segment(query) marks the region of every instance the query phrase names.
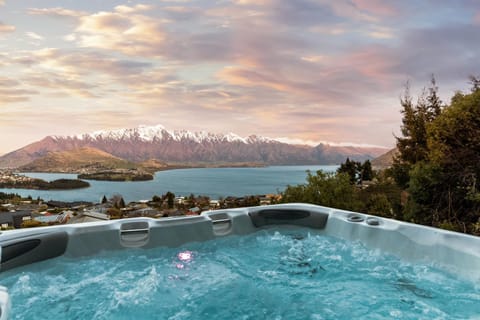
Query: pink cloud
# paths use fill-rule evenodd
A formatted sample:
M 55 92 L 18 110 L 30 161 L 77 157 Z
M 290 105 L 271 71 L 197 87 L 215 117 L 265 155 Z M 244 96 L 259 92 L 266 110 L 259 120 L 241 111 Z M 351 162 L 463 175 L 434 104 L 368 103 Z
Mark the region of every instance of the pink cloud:
M 474 16 L 473 20 L 474 24 L 479 25 L 480 25 L 480 11 L 478 11 Z
M 384 16 L 388 17 L 398 15 L 398 9 L 392 5 L 383 0 L 352 0 L 353 4 L 359 9 L 380 16 Z
M 39 93 L 38 92 L 24 88 L 21 82 L 10 78 L 0 77 L 0 105 L 2 105 L 16 102 L 27 101 L 31 95 Z
M 123 6 L 112 12 L 99 12 L 94 14 L 81 17 L 79 26 L 77 27 L 75 35 L 80 41 L 80 45 L 86 47 L 98 48 L 116 51 L 129 55 L 136 55 L 155 56 L 159 55 L 159 48 L 162 48 L 165 41 L 166 33 L 162 30 L 161 21 L 147 16 L 128 12 L 127 7 Z M 143 10 L 143 8 L 132 8 L 133 12 L 139 10 Z
M 387 87 L 391 82 L 392 73 L 391 71 L 395 63 L 386 53 L 386 48 L 376 45 L 372 46 L 366 47 L 348 54 L 342 57 L 341 62 L 344 65 L 358 71 L 365 81 L 374 82 L 385 87 Z
M 0 35 L 3 34 L 14 32 L 16 28 L 15 27 L 15 26 L 5 24 L 1 22 L 0 23 Z
M 66 18 L 64 17 L 71 18 L 76 18 L 87 14 L 86 12 L 82 11 L 77 11 L 63 8 L 59 7 L 56 7 L 52 8 L 29 8 L 26 12 L 30 15 L 43 15 L 53 17 Z

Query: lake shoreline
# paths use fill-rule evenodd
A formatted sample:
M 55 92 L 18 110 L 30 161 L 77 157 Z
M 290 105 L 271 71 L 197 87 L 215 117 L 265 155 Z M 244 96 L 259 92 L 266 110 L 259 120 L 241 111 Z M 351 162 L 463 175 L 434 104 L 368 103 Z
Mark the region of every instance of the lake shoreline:
M 192 168 L 182 167 L 175 170 L 161 170 L 156 172 L 152 181 L 134 181 L 118 182 L 89 180 L 90 188 L 71 190 L 51 191 L 16 189 L 15 192 L 23 196 L 39 197 L 45 200 L 76 201 L 82 201 L 99 202 L 104 195 L 108 198 L 116 194 L 122 195 L 126 202 L 152 198 L 152 196 L 165 194 L 169 191 L 178 196 L 187 196 L 191 194 L 208 196 L 212 199 L 218 199 L 222 197 L 233 196 L 240 197 L 245 195 L 260 194 L 277 194 L 285 189 L 289 185 L 298 185 L 306 182 L 307 171 L 315 172 L 321 170 L 328 172 L 334 172 L 339 166 L 286 166 L 219 168 Z M 70 179 L 75 179 L 77 174 L 55 173 L 45 173 L 23 172 L 26 176 L 47 180 L 56 180 L 61 178 Z M 0 192 L 12 193 L 13 189 L 0 189 Z

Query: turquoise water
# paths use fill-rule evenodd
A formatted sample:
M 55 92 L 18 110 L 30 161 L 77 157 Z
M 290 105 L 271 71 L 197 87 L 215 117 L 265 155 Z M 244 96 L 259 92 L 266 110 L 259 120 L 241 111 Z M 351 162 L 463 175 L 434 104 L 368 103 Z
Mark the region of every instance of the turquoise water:
M 307 230 L 265 231 L 242 237 L 230 237 L 202 243 L 193 243 L 176 248 L 139 249 L 105 253 L 94 257 L 74 260 L 63 258 L 47 261 L 1 274 L 0 284 L 8 288 L 12 298 L 12 319 L 231 319 L 472 319 L 479 316 L 480 308 L 480 288 L 432 266 L 402 262 L 391 256 L 367 249 L 358 243 L 350 243 L 319 235 Z
M 171 170 L 157 172 L 153 181 L 129 182 L 114 182 L 89 180 L 91 187 L 82 189 L 61 191 L 47 191 L 16 189 L 0 189 L 0 192 L 11 193 L 17 193 L 25 197 L 30 195 L 34 198 L 40 197 L 45 200 L 74 201 L 83 201 L 100 202 L 104 194 L 109 198 L 116 194 L 122 195 L 127 202 L 145 199 L 150 199 L 155 195 L 161 195 L 171 191 L 177 196 L 200 195 L 206 195 L 214 199 L 221 197 L 277 193 L 284 190 L 287 185 L 293 185 L 305 183 L 306 174 L 307 170 L 315 171 L 320 170 L 331 172 L 335 171 L 339 166 L 273 166 L 258 168 L 204 168 Z M 49 181 L 62 178 L 76 179 L 75 174 L 27 173 L 28 176 L 39 178 Z

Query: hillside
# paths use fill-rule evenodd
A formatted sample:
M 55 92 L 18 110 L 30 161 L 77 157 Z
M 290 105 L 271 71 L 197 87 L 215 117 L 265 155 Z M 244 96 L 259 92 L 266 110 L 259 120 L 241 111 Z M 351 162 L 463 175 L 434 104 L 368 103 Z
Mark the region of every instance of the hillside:
M 298 165 L 321 164 L 337 164 L 342 162 L 348 157 L 353 160 L 360 161 L 374 158 L 385 152 L 385 148 L 372 148 L 341 146 L 334 146 L 323 144 L 314 147 L 305 145 L 294 145 L 259 136 L 253 135 L 243 138 L 232 133 L 224 134 L 217 134 L 205 132 L 175 131 L 166 130 L 163 126 L 155 126 L 151 127 L 142 126 L 132 129 L 122 129 L 110 131 L 100 131 L 88 134 L 73 136 L 50 136 L 0 157 L 0 167 L 15 167 L 27 165 L 31 162 L 48 155 L 47 159 L 43 159 L 40 163 L 33 163 L 34 168 L 52 168 L 56 161 L 63 162 L 67 159 L 75 162 L 74 167 L 88 166 L 92 159 L 82 160 L 85 155 L 81 152 L 63 156 L 54 153 L 71 150 L 94 149 L 106 153 L 111 157 L 116 157 L 116 161 L 123 159 L 130 162 L 141 162 L 153 159 L 170 165 L 203 163 L 208 164 L 251 163 L 269 165 Z
M 396 155 L 398 151 L 397 148 L 394 148 L 376 158 L 371 161 L 372 165 L 373 168 L 378 169 L 384 169 L 390 167 L 393 163 L 393 159 L 395 155 Z
M 137 167 L 136 164 L 119 158 L 100 150 L 89 147 L 85 147 L 62 151 L 55 151 L 49 152 L 44 156 L 34 160 L 27 164 L 20 167 L 19 169 L 26 172 L 30 171 L 35 172 L 82 172 L 95 170 L 119 169 L 117 168 L 128 169 L 133 169 Z

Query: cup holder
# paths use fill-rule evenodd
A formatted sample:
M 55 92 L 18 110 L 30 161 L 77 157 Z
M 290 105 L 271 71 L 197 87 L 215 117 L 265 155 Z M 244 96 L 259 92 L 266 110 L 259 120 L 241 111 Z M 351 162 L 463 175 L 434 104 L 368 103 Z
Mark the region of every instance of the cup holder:
M 380 220 L 376 218 L 370 217 L 366 219 L 366 223 L 369 225 L 373 226 L 377 226 L 380 225 Z
M 363 222 L 365 220 L 362 216 L 353 214 L 347 217 L 347 220 L 350 222 L 356 222 L 354 223 Z

